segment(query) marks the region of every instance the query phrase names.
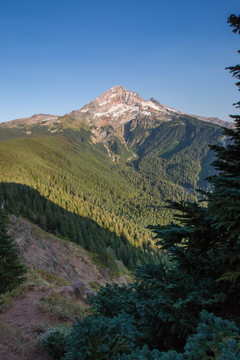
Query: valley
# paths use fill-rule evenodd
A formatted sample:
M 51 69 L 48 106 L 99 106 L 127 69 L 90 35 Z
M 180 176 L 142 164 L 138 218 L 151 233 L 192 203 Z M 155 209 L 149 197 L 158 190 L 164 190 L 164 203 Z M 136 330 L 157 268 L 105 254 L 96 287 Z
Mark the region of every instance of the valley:
M 211 163 L 213 156 L 208 146 L 221 140 L 222 132 L 219 123 L 232 127 L 231 123 L 222 122 L 218 119 L 206 118 L 199 118 L 187 115 L 161 104 L 153 99 L 146 101 L 137 94 L 124 89 L 120 86 L 115 86 L 79 110 L 73 111 L 63 116 L 41 114 L 0 124 L 0 196 L 1 202 L 5 201 L 5 208 L 11 213 L 24 216 L 33 221 L 44 229 L 77 243 L 98 256 L 100 261 L 108 263 L 109 256 L 121 260 L 128 268 L 133 268 L 139 263 L 157 261 L 162 255 L 156 248 L 150 232 L 145 228 L 150 224 L 166 225 L 173 220 L 173 212 L 166 207 L 166 200 L 180 201 L 197 199 L 197 187 L 205 188 L 206 184 L 205 178 L 212 174 Z

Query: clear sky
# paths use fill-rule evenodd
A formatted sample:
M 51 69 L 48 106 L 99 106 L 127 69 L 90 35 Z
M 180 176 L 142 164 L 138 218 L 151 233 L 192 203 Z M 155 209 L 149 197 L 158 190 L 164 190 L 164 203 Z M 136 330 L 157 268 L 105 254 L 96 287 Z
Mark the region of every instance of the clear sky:
M 117 83 L 129 90 L 138 92 L 141 97 L 148 99 L 152 97 L 164 104 L 188 113 L 206 116 L 215 116 L 228 121 L 228 113 L 237 113 L 231 103 L 239 101 L 237 89 L 234 85 L 234 80 L 224 67 L 239 63 L 240 36 L 232 33 L 227 23 L 227 17 L 231 14 L 240 14 L 240 0 L 0 0 L 0 121 L 5 121 L 38 113 L 64 114 L 81 107 Z

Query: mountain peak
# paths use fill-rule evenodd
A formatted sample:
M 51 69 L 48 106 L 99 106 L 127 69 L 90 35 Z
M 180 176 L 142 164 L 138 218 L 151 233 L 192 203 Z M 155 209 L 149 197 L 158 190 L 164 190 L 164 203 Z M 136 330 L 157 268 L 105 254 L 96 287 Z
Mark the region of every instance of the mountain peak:
M 92 123 L 96 126 L 99 127 L 110 124 L 115 128 L 124 124 L 140 115 L 148 118 L 153 116 L 163 120 L 170 120 L 173 115 L 180 114 L 180 112 L 162 105 L 152 98 L 149 100 L 145 100 L 136 93 L 128 90 L 119 85 L 115 85 L 79 110 L 74 111 L 68 114 L 79 119 L 85 119 L 88 123 Z
M 124 89 L 122 86 L 117 84 L 118 85 L 115 85 L 111 88 L 108 90 L 114 90 L 112 89 L 118 90 L 122 90 L 127 91 L 129 90 Z
M 124 96 L 131 96 L 131 95 L 135 97 L 139 97 L 140 98 L 138 94 L 134 92 L 128 90 L 119 85 L 116 85 L 114 86 L 103 93 L 94 100 L 93 101 L 97 100 L 98 99 L 107 98 L 112 99 L 115 97 L 120 96 L 120 99 L 118 100 L 124 101 Z M 143 100 L 142 98 L 141 100 Z
M 126 89 L 120 85 L 117 84 L 115 85 L 106 91 L 107 92 L 132 92 Z

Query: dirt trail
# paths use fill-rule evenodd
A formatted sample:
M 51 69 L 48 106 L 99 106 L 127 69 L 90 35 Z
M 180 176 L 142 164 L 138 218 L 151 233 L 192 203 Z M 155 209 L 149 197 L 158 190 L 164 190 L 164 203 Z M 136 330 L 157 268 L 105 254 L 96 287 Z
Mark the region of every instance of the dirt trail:
M 26 297 L 15 300 L 11 308 L 4 313 L 0 315 L 0 360 L 47 360 L 48 358 L 46 354 L 38 352 L 34 347 L 34 342 L 37 336 L 36 325 L 46 320 L 45 314 L 37 309 L 36 305 L 41 297 L 46 296 L 46 292 L 34 290 L 27 293 Z

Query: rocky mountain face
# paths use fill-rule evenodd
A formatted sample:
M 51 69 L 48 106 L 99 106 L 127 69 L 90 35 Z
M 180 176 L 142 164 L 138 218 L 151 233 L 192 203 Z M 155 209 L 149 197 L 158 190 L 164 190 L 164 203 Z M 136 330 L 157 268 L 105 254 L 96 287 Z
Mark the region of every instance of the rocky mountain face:
M 214 117 L 201 117 L 203 116 L 185 114 L 179 111 L 162 104 L 153 98 L 146 100 L 142 98 L 135 92 L 129 91 L 118 85 L 117 85 L 102 94 L 79 110 L 71 111 L 73 112 L 66 114 L 77 119 L 86 120 L 89 124 L 93 124 L 98 128 L 108 125 L 110 125 L 114 128 L 119 129 L 125 124 L 134 119 L 144 117 L 149 120 L 153 119 L 160 121 L 167 121 L 175 119 L 177 116 L 188 115 L 196 118 L 200 120 L 209 122 L 223 126 L 232 127 L 232 123 L 226 122 Z
M 0 130 L 9 129 L 17 129 L 21 135 L 35 135 L 37 129 L 37 133 L 54 133 L 62 132 L 64 128 L 77 128 L 83 124 L 90 127 L 93 142 L 103 142 L 106 147 L 109 142 L 111 142 L 113 137 L 116 137 L 127 144 L 129 140 L 129 129 L 136 128 L 138 125 L 146 129 L 150 129 L 157 126 L 162 122 L 170 121 L 185 115 L 188 115 L 162 104 L 153 98 L 149 100 L 145 100 L 139 96 L 136 92 L 129 91 L 118 85 L 116 85 L 89 103 L 84 106 L 79 110 L 75 110 L 62 116 L 46 114 L 36 114 L 31 117 L 5 122 L 0 124 Z M 194 115 L 189 115 L 200 120 L 227 127 L 233 127 L 233 124 L 213 117 L 205 117 Z
M 173 120 L 177 115 L 181 115 L 182 113 L 178 111 L 161 104 L 153 98 L 149 100 L 145 100 L 139 96 L 136 92 L 129 91 L 118 85 L 116 85 L 89 103 L 79 110 L 70 112 L 67 116 L 76 119 L 81 122 L 85 122 L 90 126 L 93 135 L 92 140 L 96 142 L 102 142 L 111 154 L 110 148 L 114 138 L 117 138 L 126 145 L 128 142 L 128 125 L 132 120 L 136 120 L 136 127 L 139 123 L 140 127 L 144 121 L 144 128 L 154 128 L 159 122 Z
M 110 125 L 115 128 L 118 129 L 131 120 L 139 116 L 151 117 L 155 116 L 159 120 L 170 120 L 178 114 L 182 113 L 161 104 L 152 98 L 148 101 L 143 99 L 135 92 L 129 91 L 118 85 L 116 85 L 79 110 L 73 111 L 67 115 L 69 115 L 78 119 L 86 120 L 88 123 L 93 124 L 98 128 L 103 126 Z

